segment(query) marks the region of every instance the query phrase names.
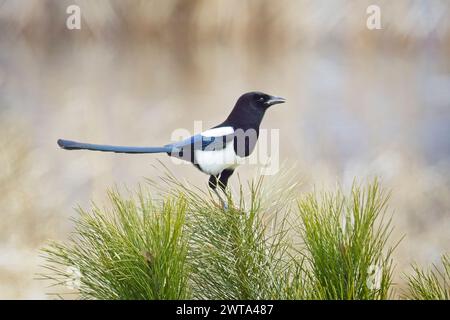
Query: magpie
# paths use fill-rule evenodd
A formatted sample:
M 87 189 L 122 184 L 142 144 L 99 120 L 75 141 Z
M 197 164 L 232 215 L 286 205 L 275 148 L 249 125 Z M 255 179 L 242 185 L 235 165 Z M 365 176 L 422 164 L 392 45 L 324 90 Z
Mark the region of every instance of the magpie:
M 133 147 L 92 144 L 60 139 L 56 143 L 64 150 L 85 150 L 120 153 L 142 154 L 153 153 L 166 153 L 170 156 L 190 162 L 201 171 L 210 176 L 208 183 L 209 187 L 216 193 L 226 210 L 227 204 L 217 191 L 217 185 L 225 192 L 228 181 L 242 158 L 248 157 L 253 151 L 259 136 L 260 125 L 267 109 L 272 105 L 284 103 L 286 99 L 259 92 L 249 92 L 240 96 L 231 112 L 224 122 L 208 130 L 181 141 L 158 147 Z

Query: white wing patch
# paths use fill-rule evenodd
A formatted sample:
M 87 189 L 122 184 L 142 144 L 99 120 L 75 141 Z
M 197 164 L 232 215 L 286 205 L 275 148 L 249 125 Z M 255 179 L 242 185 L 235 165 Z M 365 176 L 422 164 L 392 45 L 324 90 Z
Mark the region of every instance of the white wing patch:
M 218 127 L 220 128 L 215 128 L 207 130 L 200 134 L 206 137 L 217 137 L 222 136 L 229 135 L 234 133 L 234 129 L 231 127 Z

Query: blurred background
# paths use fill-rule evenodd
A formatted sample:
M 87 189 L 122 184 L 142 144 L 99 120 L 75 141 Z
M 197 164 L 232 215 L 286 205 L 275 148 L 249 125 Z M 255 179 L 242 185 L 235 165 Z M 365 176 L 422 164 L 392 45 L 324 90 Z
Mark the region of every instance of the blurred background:
M 185 128 L 192 132 L 194 120 L 203 120 L 204 128 L 220 123 L 228 113 L 239 95 L 249 90 L 260 90 L 287 98 L 288 103 L 272 109 L 265 117 L 263 128 L 280 128 L 280 160 L 295 164 L 305 189 L 350 184 L 356 176 L 360 180 L 379 175 L 385 189 L 392 190 L 390 208 L 394 214 L 394 240 L 406 235 L 394 255 L 398 286 L 402 286 L 401 273 L 410 271 L 409 265 L 414 261 L 422 265 L 438 262 L 440 254 L 450 250 L 450 15 L 450 2 L 446 0 L 347 1 L 343 0 L 250 0 L 81 1 L 49 0 L 0 0 L 0 298 L 47 299 L 45 283 L 34 280 L 42 262 L 38 250 L 49 240 L 65 240 L 73 229 L 69 217 L 76 217 L 76 206 L 88 207 L 91 201 L 105 202 L 105 190 L 115 184 L 133 189 L 147 177 L 154 178 L 161 174 L 152 166 L 161 159 L 173 172 L 206 189 L 206 176 L 193 168 L 173 165 L 165 155 L 125 155 L 62 151 L 55 145 L 58 138 L 128 145 L 160 145 L 169 142 L 174 128 Z M 81 7 L 81 30 L 68 30 L 66 9 L 71 3 Z M 381 30 L 368 30 L 366 9 L 373 3 L 381 8 Z M 253 166 L 243 166 L 238 171 L 242 179 L 252 178 Z M 234 176 L 230 183 L 236 185 L 238 179 Z

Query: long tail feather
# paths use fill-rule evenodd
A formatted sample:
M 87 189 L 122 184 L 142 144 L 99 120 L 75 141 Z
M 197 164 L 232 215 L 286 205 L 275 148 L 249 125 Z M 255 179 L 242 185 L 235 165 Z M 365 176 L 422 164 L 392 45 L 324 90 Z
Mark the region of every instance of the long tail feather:
M 122 153 L 142 154 L 149 153 L 169 153 L 173 151 L 173 148 L 169 146 L 163 147 L 134 147 L 118 146 L 104 145 L 84 143 L 74 141 L 58 139 L 57 143 L 62 149 L 69 150 L 86 150 L 107 152 Z

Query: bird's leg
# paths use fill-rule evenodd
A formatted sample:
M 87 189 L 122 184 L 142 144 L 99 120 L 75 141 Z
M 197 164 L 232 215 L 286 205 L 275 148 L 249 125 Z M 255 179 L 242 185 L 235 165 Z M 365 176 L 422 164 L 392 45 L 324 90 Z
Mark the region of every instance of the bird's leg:
M 218 197 L 225 211 L 226 209 L 227 211 L 228 207 L 227 203 L 219 193 L 217 190 L 217 187 L 219 176 L 218 174 L 217 176 L 211 175 L 209 181 L 209 186 L 214 192 Z
M 234 172 L 234 169 L 225 169 L 225 170 L 221 172 L 220 177 L 218 183 L 224 194 L 227 196 L 226 191 L 227 186 L 228 182 L 229 179 Z

